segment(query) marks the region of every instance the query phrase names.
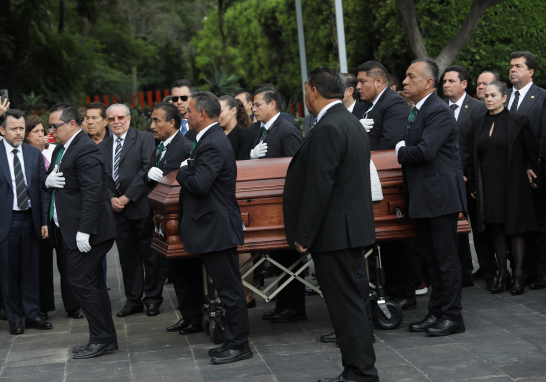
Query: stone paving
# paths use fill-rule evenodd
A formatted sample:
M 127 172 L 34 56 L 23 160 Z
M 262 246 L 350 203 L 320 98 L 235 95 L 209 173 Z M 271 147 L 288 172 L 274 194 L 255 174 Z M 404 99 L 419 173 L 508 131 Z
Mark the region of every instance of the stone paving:
M 335 377 L 341 372 L 341 353 L 333 344 L 324 344 L 317 341 L 321 334 L 332 332 L 332 328 L 324 301 L 318 296 L 306 297 L 308 321 L 288 324 L 274 324 L 261 320 L 261 315 L 273 307 L 259 299 L 256 308 L 250 310 L 251 345 L 254 355 L 252 359 L 228 365 L 211 365 L 207 353 L 208 348 L 215 347 L 204 333 L 187 336 L 166 332 L 165 328 L 179 319 L 172 284 L 165 287 L 165 301 L 161 308 L 161 315 L 149 318 L 143 313 L 123 319 L 114 317 L 119 339 L 119 351 L 89 360 L 75 360 L 71 358 L 70 347 L 88 342 L 87 320 L 68 319 L 62 307 L 58 277 L 55 284 L 57 310 L 49 314 L 54 330 L 44 331 L 29 330 L 18 336 L 10 335 L 8 323 L 0 320 L 0 381 L 83 381 L 158 381 L 197 382 L 201 381 L 264 382 L 276 381 L 281 382 L 313 381 L 326 376 Z M 463 302 L 466 333 L 443 338 L 427 338 L 422 333 L 407 333 L 408 323 L 422 318 L 426 313 L 427 296 L 418 297 L 418 309 L 406 312 L 402 326 L 394 331 L 375 331 L 377 364 L 381 382 L 424 381 L 447 382 L 453 381 L 522 382 L 546 382 L 546 291 L 527 290 L 523 296 L 512 296 L 508 293 L 492 295 L 486 291 L 484 282 L 477 282 L 475 287 L 463 289 Z M 108 284 L 111 288 L 110 295 L 114 314 L 123 307 L 124 300 L 120 269 L 115 246 L 108 256 Z

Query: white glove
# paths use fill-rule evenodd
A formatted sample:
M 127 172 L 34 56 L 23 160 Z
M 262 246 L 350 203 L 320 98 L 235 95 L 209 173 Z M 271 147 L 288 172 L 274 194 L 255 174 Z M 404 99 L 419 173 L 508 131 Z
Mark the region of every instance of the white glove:
M 252 148 L 250 155 L 252 160 L 253 159 L 258 159 L 265 156 L 267 152 L 267 143 L 263 142 L 260 142 L 253 150 Z
M 85 253 L 89 252 L 91 248 L 89 241 L 90 234 L 79 232 L 77 232 L 76 240 L 79 251 Z
M 395 148 L 396 154 L 398 157 L 398 154 L 400 147 L 406 146 L 405 141 L 401 141 L 399 142 L 398 142 Z
M 368 132 L 372 129 L 374 124 L 374 120 L 372 119 L 361 119 L 360 121 L 363 126 L 366 130 Z
M 153 167 L 149 170 L 148 174 L 148 178 L 153 181 L 157 181 L 156 182 L 162 179 L 163 177 L 163 171 L 157 167 Z
M 49 175 L 46 179 L 45 184 L 46 188 L 64 188 L 65 183 L 65 179 L 62 172 L 58 172 L 58 167 L 60 166 L 57 164 L 54 169 Z
M 180 168 L 182 168 L 184 166 L 188 166 L 188 163 L 187 158 L 186 160 L 182 162 Z

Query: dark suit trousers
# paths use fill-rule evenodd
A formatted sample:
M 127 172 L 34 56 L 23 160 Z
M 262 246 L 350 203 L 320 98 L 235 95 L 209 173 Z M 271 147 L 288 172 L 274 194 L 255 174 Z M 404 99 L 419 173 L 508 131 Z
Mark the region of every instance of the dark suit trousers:
M 392 298 L 407 299 L 411 299 L 415 298 L 415 293 L 414 278 L 415 280 L 414 251 L 413 240 L 399 240 L 380 243 L 382 265 L 385 271 L 386 284 L 385 285 L 385 290 L 388 296 Z
M 126 306 L 132 308 L 144 305 L 156 304 L 160 306 L 163 301 L 162 293 L 163 285 L 163 262 L 159 254 L 151 249 L 151 245 L 153 230 L 153 213 L 147 217 L 142 219 L 136 220 L 125 219 L 123 223 L 117 223 L 117 235 L 116 242 L 119 253 L 120 262 L 122 270 L 126 300 L 127 298 Z
M 462 319 L 462 308 L 461 304 L 462 292 L 462 281 L 461 270 L 457 247 L 458 243 L 457 234 L 457 226 L 458 214 L 452 214 L 428 219 L 417 219 L 419 232 L 425 252 L 428 269 L 432 287 L 428 308 L 430 313 L 443 319 L 456 320 Z
M 117 340 L 117 336 L 112 317 L 112 311 L 109 297 L 103 275 L 102 261 L 104 257 L 114 244 L 114 239 L 111 239 L 92 246 L 90 251 L 86 253 L 82 253 L 77 249 L 73 250 L 66 247 L 66 243 L 62 242 L 65 247 L 69 282 L 83 312 L 88 320 L 90 336 L 89 343 L 98 344 L 104 344 L 111 343 Z
M 213 281 L 216 290 L 220 299 L 226 305 L 225 324 L 225 336 L 227 349 L 243 349 L 248 345 L 249 323 L 247 304 L 239 268 L 239 257 L 236 248 L 203 254 L 200 255 L 201 259 Z
M 365 308 L 368 321 L 372 335 L 373 335 L 373 319 L 371 303 L 370 296 L 370 290 L 368 276 L 366 268 L 366 261 L 364 255 L 366 251 L 365 248 L 362 253 L 359 257 L 357 261 L 357 276 L 360 286 L 363 297 L 364 306 Z
M 336 251 L 311 254 L 314 261 L 317 280 L 321 288 L 335 331 L 342 355 L 342 363 L 344 368 L 343 375 L 348 380 L 360 382 L 371 382 L 379 381 L 377 371 L 374 365 L 376 359 L 372 341 L 372 334 L 366 318 L 366 310 L 364 304 L 360 303 L 364 298 L 357 275 L 358 260 L 362 252 L 362 247 Z
M 490 233 L 478 231 L 477 212 L 477 203 L 475 199 L 469 196 L 467 199 L 469 213 L 468 214 L 472 230 L 474 245 L 481 273 L 484 279 L 489 279 L 493 277 L 497 274 L 498 268 L 495 252 L 494 244 L 492 235 Z
M 55 237 L 57 244 L 55 248 L 57 261 L 57 267 L 60 275 L 61 293 L 64 306 L 66 312 L 74 311 L 80 308 L 78 301 L 75 296 L 73 292 L 70 284 L 68 280 L 67 271 L 66 251 L 63 243 L 62 234 L 59 228 L 55 226 L 54 231 Z
M 0 243 L 0 278 L 5 310 L 10 323 L 22 322 L 24 316 L 28 322 L 38 319 L 40 298 L 39 285 L 39 247 L 37 239 L 31 210 L 21 212 L 13 210 L 10 230 L 6 239 Z
M 298 314 L 306 314 L 305 303 L 305 285 L 297 280 L 292 280 L 282 291 L 277 294 L 278 298 L 276 304 L 275 310 L 280 311 L 287 309 L 295 311 Z M 288 268 L 301 256 L 297 251 L 291 250 L 283 250 L 279 251 L 271 252 L 271 257 L 285 267 Z M 282 285 L 289 276 L 284 276 L 280 281 L 278 285 Z M 302 272 L 299 277 L 303 277 Z
M 169 259 L 169 278 L 172 282 L 175 292 L 181 315 L 186 319 L 190 319 L 199 324 L 201 323 L 204 295 L 202 275 L 202 263 L 200 257 L 192 258 Z
M 53 250 L 50 245 L 49 239 L 41 239 L 39 244 L 40 248 L 39 263 L 39 277 L 40 299 L 40 312 L 47 312 L 55 310 L 54 291 L 53 264 Z
M 546 276 L 546 200 L 544 197 L 540 197 L 534 192 L 538 224 L 538 230 L 531 232 L 532 242 L 534 249 L 533 253 L 534 255 L 534 263 L 537 275 L 542 276 Z M 534 273 L 526 272 L 528 274 L 532 274 Z

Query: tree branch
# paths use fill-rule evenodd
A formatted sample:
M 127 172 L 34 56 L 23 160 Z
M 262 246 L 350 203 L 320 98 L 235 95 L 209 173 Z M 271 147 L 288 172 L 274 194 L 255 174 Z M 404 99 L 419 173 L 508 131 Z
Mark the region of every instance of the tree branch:
M 424 43 L 422 36 L 417 20 L 417 16 L 416 14 L 414 0 L 395 0 L 399 8 L 399 12 L 402 19 L 403 25 L 409 40 L 411 50 L 417 58 L 423 58 L 430 59 L 430 57 Z

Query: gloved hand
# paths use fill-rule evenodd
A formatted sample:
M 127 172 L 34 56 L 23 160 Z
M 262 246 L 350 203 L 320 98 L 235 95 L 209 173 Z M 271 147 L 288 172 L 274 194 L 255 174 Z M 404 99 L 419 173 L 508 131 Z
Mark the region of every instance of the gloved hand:
M 184 166 L 188 166 L 188 163 L 187 158 L 186 160 L 182 162 L 180 168 L 182 168 Z
M 85 253 L 89 252 L 91 248 L 89 241 L 90 234 L 79 232 L 77 232 L 76 240 L 79 251 Z
M 372 119 L 361 119 L 360 121 L 363 126 L 366 130 L 368 132 L 372 129 L 374 124 L 374 120 Z
M 267 152 L 267 143 L 263 142 L 261 142 L 253 149 L 252 150 L 250 155 L 251 157 L 251 159 L 258 159 L 265 156 Z
M 153 167 L 149 170 L 148 174 L 148 178 L 153 181 L 158 181 L 162 179 L 163 177 L 163 171 L 157 167 Z
M 59 165 L 57 164 L 54 169 L 49 175 L 46 179 L 45 184 L 46 188 L 64 188 L 65 183 L 65 179 L 62 172 L 57 172 L 58 170 Z
M 400 147 L 406 146 L 405 141 L 400 141 L 400 143 L 399 141 L 395 147 L 395 151 L 397 156 L 398 156 L 398 154 Z

